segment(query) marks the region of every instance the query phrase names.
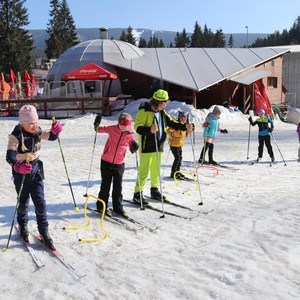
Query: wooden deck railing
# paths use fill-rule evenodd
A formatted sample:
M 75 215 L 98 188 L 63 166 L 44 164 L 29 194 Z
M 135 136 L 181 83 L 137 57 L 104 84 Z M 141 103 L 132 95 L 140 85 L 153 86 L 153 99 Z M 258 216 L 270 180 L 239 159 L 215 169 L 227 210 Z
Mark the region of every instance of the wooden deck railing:
M 84 114 L 89 112 L 100 113 L 104 115 L 112 115 L 112 112 L 122 110 L 127 104 L 128 99 L 132 99 L 131 95 L 122 97 L 113 97 L 91 98 L 50 98 L 46 99 L 42 98 L 31 99 L 13 100 L 0 100 L 1 112 L 0 110 L 1 116 L 12 115 L 16 115 L 22 105 L 29 104 L 33 105 L 36 107 L 40 117 L 47 119 L 52 117 L 52 115 L 56 115 L 59 117 L 68 117 L 76 115 Z M 112 102 L 120 100 L 122 104 L 119 108 L 113 109 L 112 106 Z

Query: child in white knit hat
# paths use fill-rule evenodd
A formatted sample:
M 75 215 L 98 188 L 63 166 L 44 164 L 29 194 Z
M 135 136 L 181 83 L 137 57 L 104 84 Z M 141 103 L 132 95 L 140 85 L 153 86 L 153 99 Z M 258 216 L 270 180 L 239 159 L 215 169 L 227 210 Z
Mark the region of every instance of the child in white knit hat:
M 43 180 L 44 178 L 42 161 L 39 159 L 41 148 L 41 139 L 55 141 L 62 130 L 62 126 L 60 122 L 53 123 L 50 130 L 42 130 L 38 124 L 38 116 L 36 108 L 31 105 L 23 105 L 19 111 L 19 123 L 9 136 L 6 157 L 7 162 L 12 166 L 12 173 L 16 191 L 18 195 L 17 214 L 17 219 L 21 235 L 24 240 L 28 241 L 29 232 L 27 227 L 28 219 L 29 196 L 34 203 L 38 230 L 43 241 L 50 249 L 55 250 L 53 243 L 48 231 L 48 225 L 46 203 L 44 196 L 44 185 Z
M 221 129 L 220 126 L 219 121 L 221 113 L 221 111 L 220 107 L 216 105 L 211 113 L 208 114 L 202 126 L 203 127 L 203 131 L 204 145 L 201 152 L 200 157 L 198 161 L 201 165 L 202 164 L 206 163 L 205 159 L 205 155 L 208 148 L 208 155 L 209 159 L 208 163 L 214 165 L 218 165 L 218 163 L 213 159 L 214 143 L 216 137 L 218 132 L 220 132 L 224 134 L 228 134 L 228 133 L 227 129 Z

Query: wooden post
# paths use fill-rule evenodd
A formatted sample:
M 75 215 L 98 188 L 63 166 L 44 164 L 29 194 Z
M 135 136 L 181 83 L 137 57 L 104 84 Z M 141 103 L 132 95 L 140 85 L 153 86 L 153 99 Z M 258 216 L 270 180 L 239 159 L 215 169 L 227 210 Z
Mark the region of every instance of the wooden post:
M 197 108 L 197 91 L 193 90 L 193 95 L 192 98 L 193 96 L 192 104 L 193 102 L 193 106 L 196 110 Z

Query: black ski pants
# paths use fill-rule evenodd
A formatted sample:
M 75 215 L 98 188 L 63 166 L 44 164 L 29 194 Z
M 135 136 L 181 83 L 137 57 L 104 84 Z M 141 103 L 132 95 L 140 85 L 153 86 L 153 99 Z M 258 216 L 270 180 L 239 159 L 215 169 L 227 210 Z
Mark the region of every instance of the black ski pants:
M 30 174 L 22 175 L 13 171 L 13 176 L 15 187 L 17 194 L 19 194 L 21 187 L 22 190 L 20 196 L 18 208 L 17 213 L 17 220 L 20 227 L 24 227 L 27 226 L 28 220 L 28 211 L 30 196 L 32 200 L 35 207 L 35 211 L 38 230 L 41 235 L 45 235 L 48 231 L 48 225 L 47 216 L 46 203 L 44 195 L 44 189 L 42 163 L 40 160 L 39 163 L 35 163 Z M 25 176 L 23 187 L 21 185 L 23 176 Z
M 263 154 L 263 149 L 265 143 L 269 156 L 272 158 L 274 157 L 273 150 L 271 144 L 271 140 L 270 135 L 266 135 L 268 136 L 258 136 L 259 143 L 258 150 L 258 157 L 261 158 L 262 158 Z
M 174 157 L 174 161 L 172 165 L 171 173 L 171 177 L 173 177 L 175 172 L 180 171 L 182 160 L 182 147 L 172 147 L 174 146 L 170 147 L 170 148 Z
M 103 200 L 106 204 L 106 208 L 108 206 L 108 202 L 110 191 L 111 183 L 113 184 L 112 191 L 112 202 L 114 211 L 122 211 L 123 209 L 122 202 L 123 198 L 122 191 L 122 180 L 125 168 L 125 164 L 114 164 L 101 160 L 100 167 L 101 175 L 102 179 L 101 184 L 100 191 L 98 195 L 98 198 Z M 102 204 L 97 200 L 97 209 L 102 209 Z

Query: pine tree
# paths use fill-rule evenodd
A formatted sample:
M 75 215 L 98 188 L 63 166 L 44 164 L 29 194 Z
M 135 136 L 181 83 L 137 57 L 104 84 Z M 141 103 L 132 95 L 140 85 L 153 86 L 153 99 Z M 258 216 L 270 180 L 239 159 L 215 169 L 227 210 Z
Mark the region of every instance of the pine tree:
M 139 42 L 139 43 L 138 47 L 141 48 L 147 48 L 147 43 L 145 39 L 143 38 L 141 38 Z
M 32 60 L 31 57 L 31 52 L 33 49 L 33 41 L 28 31 L 23 28 L 29 24 L 28 17 L 28 11 L 23 5 L 25 1 L 23 0 L 6 0 L 4 1 L 0 1 L 0 61 L 1 71 L 4 73 L 9 73 L 10 68 L 16 71 L 24 72 L 26 70 L 31 71 Z
M 194 27 L 194 31 L 191 37 L 191 47 L 198 48 L 203 47 L 204 43 L 203 42 L 203 34 L 201 28 L 198 24 L 198 22 L 196 22 Z
M 234 40 L 232 35 L 231 33 L 228 41 L 228 46 L 229 48 L 233 48 L 234 46 Z
M 164 48 L 165 47 L 164 43 L 162 39 L 160 39 L 159 44 L 158 48 L 159 47 L 160 48 Z
M 76 27 L 68 5 L 66 0 L 62 0 L 62 2 L 60 8 L 60 12 L 59 16 L 61 20 L 62 24 L 61 30 L 63 41 L 64 39 L 64 48 L 62 52 L 75 45 L 79 42 L 76 31 Z
M 185 29 L 184 27 L 181 34 L 177 32 L 176 34 L 175 41 L 175 47 L 188 47 L 190 44 L 190 39 L 187 34 Z
M 52 8 L 49 14 L 51 18 L 47 26 L 47 33 L 49 34 L 49 38 L 45 41 L 46 45 L 45 52 L 48 58 L 53 58 L 58 57 L 58 52 L 56 52 L 56 45 L 58 45 L 58 41 L 59 23 L 59 1 L 57 0 L 51 0 L 50 3 L 50 7 Z
M 153 44 L 153 38 L 154 37 L 150 36 L 147 46 L 149 48 L 153 48 L 154 47 Z
M 120 37 L 119 40 L 122 41 L 127 42 L 127 38 L 125 33 L 123 29 Z
M 204 43 L 203 47 L 210 48 L 214 47 L 213 46 L 214 38 L 213 32 L 208 28 L 206 24 L 205 24 L 203 32 L 203 37 Z
M 48 58 L 57 58 L 65 51 L 79 42 L 77 35 L 76 30 L 75 24 L 66 0 L 62 0 L 60 4 L 58 0 L 50 0 L 50 6 L 52 9 L 50 12 L 50 16 L 51 18 L 48 24 L 47 31 L 49 37 L 46 41 L 46 47 L 45 52 Z
M 214 35 L 213 42 L 213 47 L 216 48 L 224 48 L 226 43 L 225 41 L 225 37 L 222 31 L 222 29 L 218 29 Z
M 136 41 L 135 37 L 134 37 L 132 32 L 133 30 L 131 26 L 129 26 L 127 30 L 127 36 L 126 34 L 127 42 L 129 43 L 136 46 Z

